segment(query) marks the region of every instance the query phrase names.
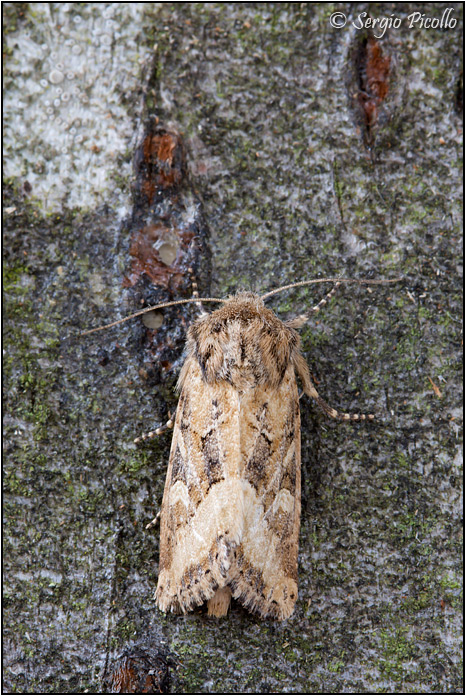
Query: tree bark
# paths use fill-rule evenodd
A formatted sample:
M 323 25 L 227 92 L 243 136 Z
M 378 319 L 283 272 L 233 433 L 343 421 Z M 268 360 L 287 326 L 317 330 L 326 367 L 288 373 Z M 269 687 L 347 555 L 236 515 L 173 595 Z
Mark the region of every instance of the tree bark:
M 26 198 L 21 177 L 6 181 L 4 370 L 5 554 L 5 692 L 76 693 L 106 691 L 117 656 L 134 645 L 169 662 L 171 693 L 352 692 L 406 691 L 461 693 L 461 494 L 462 130 L 462 7 L 454 2 L 449 26 L 426 28 L 425 17 L 441 19 L 447 3 L 371 3 L 370 17 L 393 19 L 382 37 L 382 24 L 360 30 L 368 5 L 348 2 L 337 7 L 348 23 L 336 29 L 329 3 L 148 3 L 140 17 L 142 34 L 154 51 L 141 79 L 145 94 L 121 94 L 141 127 L 150 117 L 180 133 L 187 149 L 187 166 L 211 234 L 204 239 L 196 269 L 201 290 L 222 298 L 240 288 L 261 292 L 295 281 L 320 277 L 403 278 L 399 284 L 376 287 L 344 286 L 301 332 L 304 353 L 321 395 L 336 409 L 376 414 L 376 422 L 349 424 L 330 422 L 306 396 L 301 399 L 303 480 L 298 603 L 287 622 L 260 621 L 234 604 L 226 620 L 209 619 L 203 609 L 181 618 L 155 610 L 159 527 L 145 528 L 160 509 L 171 434 L 134 446 L 134 438 L 165 423 L 176 407 L 175 383 L 182 361 L 182 343 L 196 307 L 166 309 L 160 335 L 153 329 L 150 349 L 141 319 L 80 339 L 79 332 L 139 310 L 139 295 L 122 285 L 131 270 L 130 240 L 135 218 L 122 220 L 115 203 L 51 213 Z M 312 287 L 279 294 L 268 303 L 283 320 L 304 313 L 331 288 Z M 38 31 L 29 4 L 11 34 Z M 176 287 L 153 285 L 155 298 L 178 299 Z M 191 277 L 184 266 L 180 294 L 187 297 Z M 426 16 L 411 27 L 414 11 Z M 16 147 L 28 147 L 25 134 Z

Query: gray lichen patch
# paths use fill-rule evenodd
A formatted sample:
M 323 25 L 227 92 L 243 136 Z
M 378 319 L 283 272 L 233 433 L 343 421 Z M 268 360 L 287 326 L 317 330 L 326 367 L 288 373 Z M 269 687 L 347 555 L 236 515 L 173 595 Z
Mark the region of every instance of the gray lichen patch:
M 62 207 L 90 209 L 104 200 L 118 206 L 127 204 L 132 161 L 127 153 L 134 135 L 134 114 L 125 97 L 139 89 L 142 65 L 151 53 L 140 31 L 144 3 L 81 3 L 33 3 L 24 13 L 19 11 L 19 30 L 12 24 L 14 9 L 10 8 L 5 18 L 4 48 L 7 56 L 4 87 L 4 175 L 18 177 L 25 185 L 42 212 L 59 211 Z M 123 188 L 115 181 L 119 176 Z

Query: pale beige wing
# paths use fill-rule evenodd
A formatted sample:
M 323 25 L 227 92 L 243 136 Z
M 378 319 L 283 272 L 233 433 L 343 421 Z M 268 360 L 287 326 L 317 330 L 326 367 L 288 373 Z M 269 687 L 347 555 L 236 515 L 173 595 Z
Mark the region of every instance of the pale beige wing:
M 217 589 L 225 585 L 231 562 L 232 551 L 240 541 L 243 531 L 242 486 L 240 478 L 240 413 L 238 392 L 226 383 L 209 385 L 204 380 L 198 362 L 189 356 L 184 367 L 183 387 L 178 405 L 161 512 L 159 576 L 155 598 L 160 609 L 164 611 L 186 612 L 213 596 Z
M 299 541 L 301 485 L 300 481 L 300 418 L 298 394 L 294 370 L 290 364 L 279 387 L 275 391 L 260 386 L 244 394 L 241 404 L 242 487 L 243 492 L 244 524 L 241 542 L 233 552 L 234 559 L 228 573 L 228 582 L 234 597 L 250 610 L 264 617 L 284 619 L 290 616 L 294 608 L 298 592 L 297 579 L 298 545 Z

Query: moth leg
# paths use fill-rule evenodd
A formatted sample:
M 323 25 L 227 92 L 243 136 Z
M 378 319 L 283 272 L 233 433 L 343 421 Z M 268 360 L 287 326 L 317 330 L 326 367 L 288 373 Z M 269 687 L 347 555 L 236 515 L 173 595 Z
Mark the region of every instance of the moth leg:
M 311 307 L 310 313 L 317 313 L 333 296 L 338 288 L 341 284 L 340 282 L 336 282 L 332 289 L 312 308 Z
M 190 267 L 188 270 L 191 276 L 191 280 L 193 297 L 196 301 L 195 303 L 199 309 L 201 317 L 208 314 L 204 309 L 201 302 L 199 300 L 199 295 L 198 286 L 194 274 L 194 270 Z
M 141 436 L 135 439 L 133 443 L 138 444 L 143 441 L 154 437 L 163 434 L 167 430 L 173 427 L 174 423 L 171 415 L 170 418 L 165 425 L 158 428 L 154 431 L 150 431 L 149 433 L 145 433 Z M 159 510 L 154 519 L 146 525 L 145 529 L 148 530 L 158 522 L 162 511 Z
M 149 529 L 157 523 L 159 519 L 161 514 L 161 510 L 159 510 L 154 519 L 145 526 L 146 531 L 147 530 Z
M 218 589 L 212 598 L 208 600 L 207 604 L 208 608 L 208 616 L 222 617 L 226 616 L 228 611 L 232 595 L 231 591 L 229 587 L 223 587 Z
M 355 421 L 374 420 L 375 418 L 374 414 L 347 413 L 338 411 L 332 407 L 320 396 L 309 378 L 309 388 L 304 390 L 306 394 L 312 397 L 323 411 L 330 417 L 336 420 L 347 421 Z
M 290 327 L 293 328 L 301 328 L 308 320 L 311 314 L 315 314 L 332 298 L 338 288 L 342 284 L 338 281 L 333 287 L 315 306 L 310 309 L 309 313 L 298 316 L 291 320 L 285 323 Z
M 304 393 L 313 398 L 322 410 L 330 417 L 336 420 L 347 421 L 355 421 L 374 420 L 376 415 L 370 414 L 361 414 L 340 412 L 329 405 L 318 393 L 311 379 L 306 361 L 302 355 L 298 354 L 294 360 L 296 370 L 302 382 Z
M 151 431 L 147 433 L 142 434 L 141 436 L 133 440 L 134 444 L 138 444 L 145 440 L 153 438 L 162 434 L 169 429 L 173 428 L 174 422 L 171 416 L 165 425 L 158 428 L 154 431 Z

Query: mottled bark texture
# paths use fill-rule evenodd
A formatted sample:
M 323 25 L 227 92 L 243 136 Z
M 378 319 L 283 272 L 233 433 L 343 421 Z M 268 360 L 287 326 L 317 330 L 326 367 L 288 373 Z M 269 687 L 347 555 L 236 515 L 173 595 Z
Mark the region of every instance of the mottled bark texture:
M 187 166 L 211 231 L 212 293 L 223 296 L 238 289 L 264 292 L 280 284 L 325 275 L 404 277 L 399 286 L 343 287 L 301 333 L 304 353 L 320 394 L 336 409 L 377 414 L 376 423 L 346 424 L 329 421 L 307 397 L 301 398 L 303 483 L 299 567 L 299 597 L 294 614 L 287 622 L 259 621 L 234 603 L 227 619 L 219 621 L 200 612 L 184 617 L 160 614 L 155 608 L 159 527 L 146 528 L 161 503 L 171 435 L 135 447 L 134 437 L 165 422 L 176 407 L 175 383 L 182 360 L 182 344 L 196 307 L 165 310 L 162 327 L 172 326 L 148 350 L 146 328 L 140 320 L 79 340 L 78 332 L 139 309 L 142 295 L 122 285 L 134 270 L 130 248 L 135 216 L 122 224 L 117 207 L 103 199 L 97 210 L 75 209 L 44 215 L 21 177 L 6 182 L 4 245 L 4 514 L 4 692 L 98 692 L 128 642 L 171 661 L 170 689 L 174 692 L 462 692 L 461 646 L 462 452 L 461 336 L 462 264 L 462 5 L 452 2 L 455 28 L 409 26 L 412 12 L 440 18 L 446 3 L 344 3 L 335 8 L 348 17 L 344 28 L 330 26 L 335 6 L 327 3 L 146 3 L 140 29 L 154 56 L 141 75 L 142 93 L 121 95 L 134 117 L 134 131 L 153 118 L 182 134 L 187 148 Z M 283 320 L 304 312 L 327 292 L 313 286 L 274 297 L 269 303 Z M 401 26 L 371 33 L 356 28 L 362 12 L 378 18 L 400 17 Z M 9 30 L 35 33 L 34 4 L 10 3 L 21 10 Z M 200 263 L 197 280 L 203 292 L 209 286 L 209 267 Z M 182 276 L 182 295 L 189 293 L 189 276 Z M 27 133 L 17 147 L 29 148 Z M 177 298 L 167 283 L 162 292 Z

